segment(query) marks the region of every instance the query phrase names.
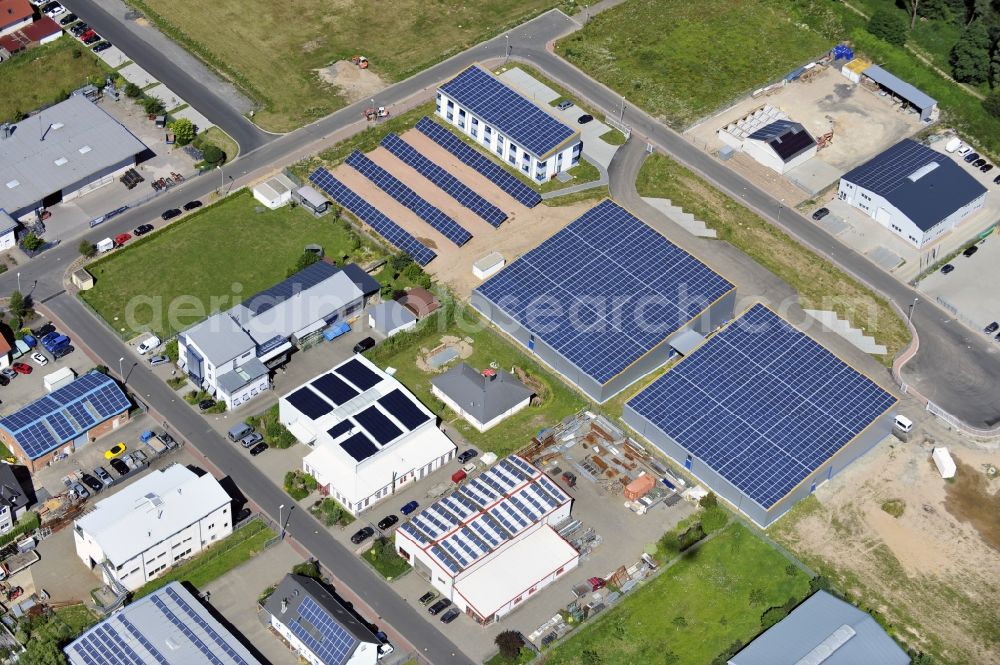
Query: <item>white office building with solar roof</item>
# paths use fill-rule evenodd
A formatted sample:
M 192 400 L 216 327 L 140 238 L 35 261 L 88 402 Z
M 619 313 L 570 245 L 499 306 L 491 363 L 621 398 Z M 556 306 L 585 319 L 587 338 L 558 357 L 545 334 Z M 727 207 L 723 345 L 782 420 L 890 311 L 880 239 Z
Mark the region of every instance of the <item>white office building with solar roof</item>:
M 473 65 L 440 87 L 436 97 L 437 102 L 436 114 L 476 141 L 482 146 L 536 182 L 542 183 L 578 164 L 582 151 L 580 133 L 505 84 L 481 66 Z
M 541 360 L 596 402 L 603 403 L 635 381 L 668 362 L 673 356 L 687 354 L 708 334 L 732 318 L 737 293 L 733 284 L 608 198 L 474 289 L 470 304 Z
M 162 469 L 153 470 L 115 494 L 98 501 L 92 509 L 74 522 L 74 542 L 78 557 L 107 584 L 133 591 L 184 559 L 192 556 L 232 533 L 231 498 L 218 481 L 209 473 L 198 474 L 183 465 L 175 464 Z
M 263 665 L 242 642 L 214 617 L 211 612 L 180 583 L 175 581 L 124 607 L 87 630 L 63 649 L 70 665 L 101 665 L 124 663 L 131 665 Z
M 457 446 L 437 427 L 436 417 L 397 380 L 360 355 L 356 355 L 279 398 L 279 421 L 301 442 L 315 449 L 303 459 L 303 470 L 317 480 L 321 492 L 334 498 L 355 517 L 410 484 L 428 475 L 454 458 Z
M 756 304 L 627 402 L 622 413 L 624 422 L 764 529 L 822 484 L 891 434 L 896 397 L 761 304 Z
M 552 528 L 570 518 L 572 500 L 567 493 L 537 468 L 516 455 L 511 455 L 484 472 L 470 478 L 449 495 L 439 500 L 400 526 L 394 534 L 397 552 L 459 609 L 481 624 L 493 623 L 511 612 L 537 592 L 577 567 L 580 554 Z

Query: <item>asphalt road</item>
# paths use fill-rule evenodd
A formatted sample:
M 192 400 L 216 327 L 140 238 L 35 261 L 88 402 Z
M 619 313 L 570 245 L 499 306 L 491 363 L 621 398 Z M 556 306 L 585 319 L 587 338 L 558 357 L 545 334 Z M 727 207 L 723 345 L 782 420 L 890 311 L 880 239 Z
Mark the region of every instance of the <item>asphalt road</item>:
M 972 427 L 989 430 L 1000 424 L 1000 356 L 989 339 L 970 331 L 936 305 L 921 299 L 913 311 L 912 322 L 919 335 L 919 350 L 903 369 L 904 380 L 933 402 Z M 919 293 L 896 279 L 792 209 L 785 207 L 778 220 L 779 201 L 729 169 L 716 159 L 688 142 L 680 135 L 625 101 L 623 118 L 640 140 L 645 140 L 693 170 L 782 229 L 895 303 L 903 313 L 908 313 Z M 515 47 L 512 57 L 524 60 L 598 108 L 618 118 L 623 98 L 535 42 Z
M 275 135 L 263 131 L 232 108 L 221 98 L 158 50 L 152 48 L 138 35 L 92 0 L 67 0 L 64 5 L 92 27 L 103 37 L 124 51 L 128 57 L 232 137 L 240 146 L 241 151 L 248 152 L 274 139 Z

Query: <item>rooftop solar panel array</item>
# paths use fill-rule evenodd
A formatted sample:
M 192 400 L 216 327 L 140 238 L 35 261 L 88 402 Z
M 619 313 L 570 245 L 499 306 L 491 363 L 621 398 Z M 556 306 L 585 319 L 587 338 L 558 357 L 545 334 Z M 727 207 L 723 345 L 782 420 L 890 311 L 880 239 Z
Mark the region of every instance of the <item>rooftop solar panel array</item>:
M 423 117 L 417 123 L 415 128 L 464 163 L 477 171 L 514 199 L 529 208 L 537 206 L 542 200 L 540 194 L 522 182 L 516 177 L 477 150 L 469 146 L 447 129 L 427 117 Z
M 894 397 L 759 303 L 627 403 L 630 408 L 767 510 L 894 404 Z
M 357 432 L 341 443 L 340 447 L 359 463 L 370 457 L 379 451 L 379 447 L 363 432 Z
M 374 230 L 391 244 L 409 255 L 421 266 L 425 266 L 436 257 L 436 253 L 421 243 L 405 230 L 330 174 L 326 169 L 319 168 L 310 175 L 310 181 L 329 195 L 332 199 Z
M 289 620 L 287 625 L 293 634 L 324 664 L 337 665 L 347 662 L 347 657 L 359 642 L 353 636 L 310 597 L 305 597 L 300 604 L 297 618 Z
M 395 389 L 379 399 L 379 404 L 406 427 L 411 430 L 429 420 L 430 416 L 422 410 L 408 397 L 402 393 L 399 389 Z
M 359 394 L 359 391 L 353 388 L 338 377 L 328 372 L 313 380 L 311 384 L 317 391 L 324 395 L 339 406 L 345 403 Z
M 507 214 L 474 191 L 395 134 L 389 134 L 382 140 L 381 145 L 392 154 L 449 195 L 461 205 L 471 211 L 496 228 L 500 226 L 507 218 Z
M 61 388 L 0 419 L 0 425 L 10 432 L 29 458 L 35 459 L 80 436 L 105 420 L 128 410 L 130 403 L 126 395 L 113 379 L 101 373 L 90 372 Z
M 333 410 L 333 406 L 323 399 L 307 386 L 304 386 L 286 396 L 287 401 L 298 410 L 308 417 L 314 420 L 319 418 Z
M 355 151 L 347 158 L 346 163 L 423 220 L 457 246 L 462 246 L 472 238 L 472 234 L 439 209 L 431 204 L 404 183 L 359 151 Z
M 520 458 L 512 455 L 471 480 L 448 496 L 439 500 L 401 526 L 401 530 L 430 553 L 446 569 L 456 575 L 497 549 L 503 544 L 545 518 L 551 512 L 568 501 L 569 497 L 537 469 Z
M 607 383 L 733 288 L 732 284 L 609 199 L 604 201 L 476 288 L 479 293 L 599 383 Z M 539 305 L 546 305 L 545 315 L 539 316 Z
M 440 87 L 442 91 L 472 113 L 478 116 L 537 157 L 543 157 L 575 134 L 574 130 L 521 95 L 479 66 L 473 65 Z
M 383 446 L 402 434 L 402 430 L 398 427 L 374 405 L 353 415 L 354 420 L 360 424 L 376 441 L 381 446 Z
M 362 391 L 366 391 L 378 384 L 383 379 L 379 375 L 372 371 L 358 360 L 353 358 L 333 369 L 336 373 L 345 378 Z

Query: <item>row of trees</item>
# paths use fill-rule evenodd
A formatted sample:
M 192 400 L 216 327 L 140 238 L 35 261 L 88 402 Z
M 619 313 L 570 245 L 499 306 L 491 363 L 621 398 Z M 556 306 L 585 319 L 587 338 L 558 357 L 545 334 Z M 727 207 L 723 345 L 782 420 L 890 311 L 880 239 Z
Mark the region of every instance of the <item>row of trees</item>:
M 992 90 L 983 106 L 992 115 L 1000 118 L 1000 3 L 989 0 L 899 0 L 909 15 L 909 21 L 900 10 L 886 7 L 873 13 L 866 28 L 870 33 L 891 44 L 899 46 L 905 45 L 918 20 L 939 22 L 961 28 L 960 36 L 950 49 L 949 62 L 952 77 L 957 81 L 976 86 L 987 84 Z

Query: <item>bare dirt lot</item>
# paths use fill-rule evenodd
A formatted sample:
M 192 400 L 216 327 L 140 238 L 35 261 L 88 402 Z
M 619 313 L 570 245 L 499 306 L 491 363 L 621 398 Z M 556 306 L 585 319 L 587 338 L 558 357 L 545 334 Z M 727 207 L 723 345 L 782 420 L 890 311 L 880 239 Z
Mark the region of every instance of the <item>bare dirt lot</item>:
M 818 159 L 830 168 L 816 170 L 830 174 L 814 176 L 819 178 L 838 176 L 920 129 L 922 125 L 915 114 L 900 112 L 888 99 L 852 83 L 833 68 L 828 68 L 806 81 L 796 81 L 767 96 L 746 99 L 689 129 L 685 134 L 698 145 L 713 153 L 724 145 L 715 134 L 719 128 L 744 116 L 764 104 L 769 104 L 785 112 L 792 120 L 802 123 L 815 138 L 830 131 L 834 132 L 832 143 L 800 170 Z M 758 170 L 770 176 L 774 172 L 748 159 L 746 165 L 739 161 L 734 167 L 748 175 Z M 786 196 L 779 188 L 774 194 Z M 766 180 L 757 184 L 767 188 Z M 798 202 L 788 201 L 792 206 Z
M 941 662 L 977 664 L 1000 663 L 1000 612 L 997 607 L 1000 589 L 995 576 L 1000 567 L 1000 484 L 994 468 L 1000 458 L 998 445 L 986 447 L 971 442 L 929 420 L 923 431 L 907 443 L 890 439 L 824 486 L 773 529 L 771 534 L 864 606 L 877 610 L 903 642 L 936 656 Z M 959 468 L 954 480 L 942 480 L 930 457 L 934 443 L 948 447 Z
M 499 251 L 508 263 L 554 234 L 593 205 L 593 201 L 555 207 L 540 205 L 530 210 L 514 200 L 488 180 L 415 130 L 404 133 L 403 138 L 447 171 L 508 214 L 508 219 L 498 228 L 494 228 L 382 148 L 372 151 L 368 156 L 458 223 L 474 236 L 460 248 L 348 165 L 342 163 L 332 174 L 350 187 L 406 230 L 437 253 L 437 257 L 427 266 L 427 272 L 450 286 L 459 297 L 466 298 L 481 281 L 472 274 L 472 263 L 493 251 Z
M 348 103 L 371 97 L 388 86 L 380 76 L 370 69 L 363 69 L 349 61 L 340 60 L 327 67 L 317 70 L 320 77 L 323 81 L 339 88 L 341 94 Z

